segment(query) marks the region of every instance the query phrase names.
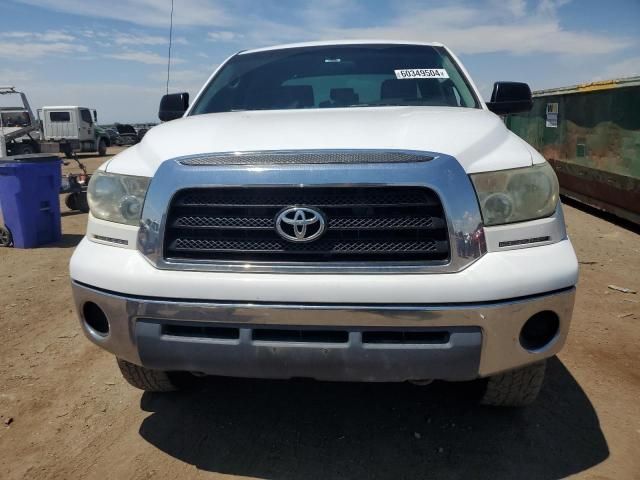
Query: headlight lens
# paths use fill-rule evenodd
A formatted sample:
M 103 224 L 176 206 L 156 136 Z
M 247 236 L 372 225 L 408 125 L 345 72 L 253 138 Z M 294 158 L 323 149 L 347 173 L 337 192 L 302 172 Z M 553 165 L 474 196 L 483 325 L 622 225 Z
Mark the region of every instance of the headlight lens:
M 89 183 L 87 194 L 90 210 L 94 217 L 113 222 L 132 225 L 138 225 L 141 216 L 143 203 L 150 180 L 150 178 L 107 173 L 99 171 L 93 174 Z
M 479 200 L 485 226 L 490 226 L 525 221 L 550 216 L 555 210 L 559 196 L 559 185 L 554 171 L 548 163 L 544 163 L 530 167 L 475 174 L 470 175 Z

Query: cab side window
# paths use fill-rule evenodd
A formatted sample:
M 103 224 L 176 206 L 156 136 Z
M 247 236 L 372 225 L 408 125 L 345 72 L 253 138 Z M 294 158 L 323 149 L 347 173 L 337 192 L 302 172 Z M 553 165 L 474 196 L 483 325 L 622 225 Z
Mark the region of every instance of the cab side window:
M 53 111 L 49 113 L 50 121 L 53 122 L 70 122 L 70 113 L 68 112 L 57 112 Z

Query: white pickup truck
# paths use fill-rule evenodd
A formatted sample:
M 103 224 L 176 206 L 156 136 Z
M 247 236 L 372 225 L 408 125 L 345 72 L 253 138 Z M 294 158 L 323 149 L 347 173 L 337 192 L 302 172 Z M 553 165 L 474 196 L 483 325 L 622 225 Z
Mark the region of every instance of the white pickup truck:
M 534 401 L 541 387 L 547 358 L 557 353 L 565 342 L 573 309 L 578 263 L 566 233 L 555 173 L 533 148 L 507 130 L 498 115 L 531 109 L 531 93 L 526 83 L 496 82 L 491 101 L 486 104 L 456 57 L 442 44 L 380 41 L 346 41 L 297 44 L 241 52 L 224 61 L 188 106 L 188 94 L 170 94 L 161 101 L 160 119 L 172 120 L 151 130 L 139 144 L 113 157 L 93 176 L 89 188 L 90 213 L 86 236 L 73 254 L 70 267 L 76 306 L 87 338 L 116 356 L 122 373 L 131 384 L 148 391 L 172 391 L 193 374 L 271 378 L 307 377 L 324 380 L 426 383 L 431 380 L 478 381 L 484 385 L 482 401 L 489 405 L 520 406 Z

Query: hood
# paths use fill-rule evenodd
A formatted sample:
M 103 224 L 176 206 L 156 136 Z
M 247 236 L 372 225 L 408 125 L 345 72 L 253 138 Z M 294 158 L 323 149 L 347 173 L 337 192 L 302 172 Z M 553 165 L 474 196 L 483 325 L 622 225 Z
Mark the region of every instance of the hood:
M 152 176 L 162 161 L 181 156 L 215 152 L 314 149 L 398 149 L 417 150 L 448 154 L 456 158 L 468 173 L 522 167 L 532 165 L 532 153 L 527 144 L 509 131 L 499 117 L 487 110 L 444 107 L 362 107 L 356 108 L 233 112 L 217 113 L 192 116 L 168 122 L 151 129 L 140 143 L 116 156 L 109 165 L 109 171 L 134 175 Z

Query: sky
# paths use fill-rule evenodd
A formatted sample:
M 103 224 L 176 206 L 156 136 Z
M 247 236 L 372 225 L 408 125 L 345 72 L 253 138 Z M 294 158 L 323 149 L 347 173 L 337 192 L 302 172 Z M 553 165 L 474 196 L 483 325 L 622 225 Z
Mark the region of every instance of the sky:
M 214 69 L 233 53 L 247 49 L 292 42 L 352 38 L 443 42 L 457 54 L 484 96 L 489 97 L 494 80 L 526 81 L 534 90 L 640 74 L 640 0 L 456 0 L 447 2 L 426 0 L 175 0 L 170 91 L 188 91 L 193 97 Z M 47 105 L 80 105 L 98 109 L 99 123 L 156 122 L 159 101 L 166 88 L 167 60 L 171 0 L 0 0 L 0 85 L 13 85 L 26 92 L 34 109 Z

